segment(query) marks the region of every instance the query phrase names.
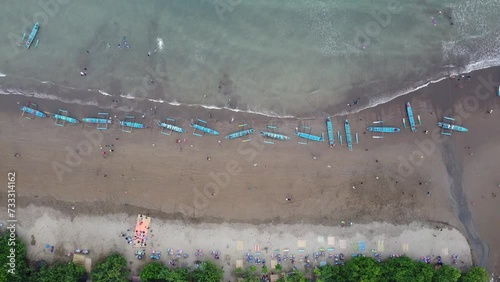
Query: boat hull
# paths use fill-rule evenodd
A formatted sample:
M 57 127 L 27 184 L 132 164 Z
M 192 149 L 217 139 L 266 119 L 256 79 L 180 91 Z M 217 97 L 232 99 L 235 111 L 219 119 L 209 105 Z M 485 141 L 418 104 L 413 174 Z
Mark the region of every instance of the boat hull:
M 444 129 L 446 129 L 461 132 L 468 132 L 468 129 L 464 127 L 455 125 L 447 124 L 449 123 L 438 122 L 438 126 Z
M 388 133 L 396 133 L 401 131 L 401 129 L 400 128 L 392 127 L 369 127 L 366 129 L 370 132 Z
M 28 49 L 29 49 L 34 39 L 35 38 L 39 28 L 39 23 L 37 22 L 34 26 L 30 35 L 26 43 L 25 44 L 25 48 Z
M 44 118 L 48 116 L 46 114 L 42 112 L 29 107 L 23 106 L 22 108 L 21 106 L 21 110 L 26 113 L 34 115 L 38 117 L 42 117 Z
M 192 126 L 193 128 L 201 131 L 208 134 L 213 135 L 219 135 L 219 132 L 209 128 L 202 126 L 201 126 L 197 124 L 191 124 L 191 128 Z
M 254 129 L 248 129 L 250 130 L 245 130 L 229 134 L 230 135 L 225 136 L 225 139 L 234 139 L 248 135 L 252 134 L 254 133 Z
M 120 121 L 120 125 L 125 126 L 127 126 L 133 128 L 142 129 L 147 128 L 147 126 L 143 124 L 139 123 L 131 122 Z
M 84 121 L 82 122 L 93 124 L 111 124 L 112 122 L 112 121 L 108 119 L 94 118 L 85 118 L 81 120 Z
M 346 118 L 345 123 L 345 128 L 346 138 L 348 149 L 348 150 L 352 151 L 352 139 L 350 125 L 348 120 Z
M 299 137 L 313 141 L 320 142 L 324 142 L 324 137 L 320 136 L 318 136 L 302 132 L 296 132 L 296 135 Z
M 327 126 L 327 131 L 328 135 L 329 143 L 330 146 L 334 146 L 334 138 L 333 125 L 331 119 L 331 117 L 327 117 L 327 122 L 326 120 Z
M 77 119 L 70 117 L 57 114 L 53 114 L 53 118 L 56 119 L 62 120 L 67 122 L 70 123 L 74 124 L 78 124 L 80 122 Z
M 290 137 L 280 134 L 264 131 L 262 131 L 260 132 L 263 137 L 267 137 L 272 139 L 279 140 L 283 141 L 290 140 Z
M 159 122 L 158 123 L 159 126 L 173 131 L 179 133 L 185 133 L 188 132 L 184 129 L 180 127 L 170 124 Z
M 408 117 L 412 133 L 416 131 L 416 127 L 415 122 L 411 105 L 408 101 L 406 105 L 407 109 Z

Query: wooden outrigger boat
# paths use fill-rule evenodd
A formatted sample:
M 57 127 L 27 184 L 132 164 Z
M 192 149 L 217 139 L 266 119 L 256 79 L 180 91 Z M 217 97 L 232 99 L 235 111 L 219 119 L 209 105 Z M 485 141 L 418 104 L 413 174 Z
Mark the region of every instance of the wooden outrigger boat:
M 352 145 L 352 139 L 350 125 L 348 120 L 346 118 L 345 122 L 345 126 L 346 140 L 348 148 L 348 150 L 352 151 L 353 150 Z
M 24 106 L 20 108 L 23 112 L 23 117 L 24 115 L 25 114 L 29 114 L 33 116 L 34 117 L 39 117 L 44 118 L 48 116 L 44 113 L 38 110 L 27 106 Z M 24 116 L 28 118 L 30 117 Z
M 328 116 L 326 121 L 327 125 L 327 131 L 329 142 L 330 147 L 333 147 L 335 145 L 334 142 L 334 133 L 332 121 L 330 116 Z
M 382 126 L 372 126 L 367 128 L 367 130 L 370 132 L 389 133 L 393 133 L 400 132 L 401 130 L 401 129 L 396 127 Z
M 147 126 L 141 123 L 139 123 L 135 122 L 135 116 L 126 116 L 124 119 L 124 120 L 119 121 L 119 122 L 122 127 L 122 131 L 125 132 L 129 133 L 133 131 L 131 130 L 135 128 L 138 129 L 143 129 L 147 128 Z
M 442 128 L 441 134 L 451 136 L 452 132 L 453 131 L 464 132 L 468 132 L 468 129 L 464 127 L 460 126 L 454 125 L 455 119 L 453 118 L 448 117 L 444 117 L 444 121 L 443 122 L 439 122 L 437 123 L 438 127 Z M 444 122 L 447 121 L 449 122 Z
M 219 132 L 213 129 L 207 127 L 207 122 L 203 120 L 199 119 L 198 119 L 196 123 L 191 123 L 191 127 L 194 128 L 193 135 L 200 136 L 200 137 L 204 135 L 202 134 L 205 133 L 212 135 L 219 135 Z M 200 131 L 203 133 L 201 134 L 196 132 L 196 130 Z
M 55 120 L 55 124 L 59 126 L 65 126 L 63 125 L 67 122 L 72 124 L 76 124 L 80 123 L 80 121 L 67 115 L 68 113 L 68 111 L 59 109 L 58 114 L 53 114 L 52 116 Z
M 111 124 L 112 124 L 112 120 L 109 117 L 109 113 L 98 113 L 98 117 L 94 118 L 95 117 L 84 118 L 81 120 L 85 123 L 91 124 L 95 124 L 98 126 L 96 126 L 98 130 L 107 130 L 110 123 Z
M 134 122 L 128 121 L 120 121 L 120 125 L 133 128 L 142 129 L 147 128 L 147 126 L 141 123 Z
M 25 44 L 25 48 L 28 49 L 29 49 L 37 34 L 39 28 L 39 24 L 40 23 L 36 22 L 28 39 Z
M 97 118 L 84 118 L 81 120 L 85 123 L 96 124 L 110 124 L 113 122 L 109 119 Z
M 410 102 L 407 102 L 406 107 L 408 116 L 409 124 L 410 122 L 411 131 L 414 132 L 416 131 L 416 127 L 414 118 L 413 113 L 412 106 L 411 108 Z
M 290 140 L 290 137 L 289 137 L 285 135 L 271 132 L 267 131 L 261 131 L 260 134 L 264 137 L 265 137 L 277 140 L 283 141 Z
M 252 127 L 251 129 L 247 129 L 232 133 L 226 136 L 225 135 L 225 139 L 234 139 L 239 138 L 244 136 L 249 135 L 254 133 L 254 129 Z
M 304 126 L 302 127 L 308 131 L 309 132 L 304 132 L 297 130 L 295 134 L 300 138 L 302 138 L 308 140 L 319 142 L 324 142 L 324 133 L 322 132 L 321 136 L 311 134 L 311 128 L 309 127 Z M 307 142 L 299 142 L 297 143 L 303 144 L 307 144 Z
M 162 128 L 170 131 L 171 132 L 184 133 L 188 132 L 186 130 L 182 128 L 171 123 L 169 122 L 174 122 L 174 120 L 169 118 L 167 118 L 167 122 L 162 122 L 158 120 L 157 122 L 158 126 L 162 127 Z M 161 132 L 168 135 L 171 135 L 164 131 Z

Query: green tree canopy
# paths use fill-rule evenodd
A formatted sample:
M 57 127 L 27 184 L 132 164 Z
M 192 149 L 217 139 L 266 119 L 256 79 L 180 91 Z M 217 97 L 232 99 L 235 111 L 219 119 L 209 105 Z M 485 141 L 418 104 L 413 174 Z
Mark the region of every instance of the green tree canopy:
M 458 280 L 461 276 L 461 272 L 457 269 L 447 265 L 443 265 L 436 271 L 435 272 L 432 281 L 435 282 L 457 282 Z
M 124 282 L 128 281 L 129 271 L 127 268 L 127 263 L 126 259 L 122 256 L 118 254 L 113 254 L 108 256 L 105 261 L 101 263 L 96 265 L 95 269 L 92 271 L 91 276 L 93 282 L 107 282 L 111 281 L 116 282 Z
M 433 269 L 431 265 L 425 263 L 412 261 L 412 259 L 406 256 L 403 256 L 398 258 L 393 258 L 381 264 L 381 274 L 382 280 L 392 282 L 404 282 L 408 281 L 423 282 L 431 282 L 433 274 Z
M 6 231 L 0 238 L 0 281 L 19 282 L 26 282 L 30 271 L 26 259 L 26 247 L 24 243 L 16 237 L 15 239 L 11 239 L 10 235 L 11 235 L 10 231 Z
M 203 261 L 193 272 L 193 277 L 196 282 L 218 282 L 222 281 L 224 272 L 221 267 L 219 267 L 214 263 L 210 261 Z
M 69 282 L 81 281 L 85 276 L 85 269 L 83 266 L 77 265 L 71 262 L 67 263 L 63 263 L 59 262 L 52 266 L 43 265 L 37 272 L 33 273 L 30 280 L 34 282 L 50 282 L 54 281 Z
M 374 282 L 379 281 L 381 274 L 381 267 L 379 263 L 374 259 L 370 257 L 356 257 L 346 262 L 345 266 L 341 267 L 343 273 L 344 281 L 351 282 Z
M 152 262 L 147 264 L 146 264 L 140 274 L 141 281 L 146 282 L 188 282 L 190 277 L 189 268 L 178 268 L 171 270 L 166 267 L 166 266 L 159 262 Z
M 461 282 L 486 282 L 490 281 L 490 276 L 486 270 L 485 268 L 479 267 L 472 267 L 468 272 L 464 273 L 461 277 Z
M 343 281 L 344 277 L 342 275 L 341 270 L 341 266 L 339 265 L 328 265 L 315 269 L 314 273 L 318 277 L 317 282 L 341 281 Z

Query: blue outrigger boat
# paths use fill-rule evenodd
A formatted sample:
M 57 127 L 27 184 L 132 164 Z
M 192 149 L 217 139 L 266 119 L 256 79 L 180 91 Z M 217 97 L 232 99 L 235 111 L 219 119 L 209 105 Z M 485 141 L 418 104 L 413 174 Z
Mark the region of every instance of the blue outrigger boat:
M 158 121 L 157 120 L 158 126 L 159 126 L 166 129 L 179 133 L 185 133 L 188 132 L 184 129 L 180 127 L 169 123 Z
M 25 44 L 25 48 L 28 49 L 29 49 L 37 34 L 39 28 L 39 24 L 40 23 L 36 22 L 28 39 Z
M 277 140 L 283 141 L 290 140 L 290 137 L 289 137 L 285 135 L 271 132 L 267 131 L 261 131 L 260 134 L 264 137 L 265 137 Z
M 244 136 L 249 135 L 254 133 L 254 129 L 252 128 L 250 129 L 248 129 L 232 133 L 226 136 L 225 135 L 225 139 L 234 139 L 239 138 Z
M 81 120 L 85 123 L 96 124 L 110 124 L 113 122 L 109 119 L 97 118 L 84 118 Z
M 328 116 L 326 121 L 327 125 L 327 131 L 329 142 L 330 147 L 333 147 L 334 145 L 334 134 L 332 121 L 330 116 Z
M 56 118 L 56 125 L 62 126 L 64 124 L 60 124 L 58 123 L 59 119 L 61 121 L 70 123 L 74 124 L 78 124 L 80 122 L 76 119 L 65 115 L 59 114 L 53 114 L 52 116 L 55 120 Z
M 377 126 L 372 126 L 367 128 L 367 130 L 370 132 L 389 133 L 394 133 L 399 132 L 402 130 L 399 128 L 395 127 Z
M 44 118 L 48 116 L 44 113 L 35 109 L 25 106 L 24 106 L 20 108 L 23 112 L 24 113 L 30 114 L 37 117 L 41 117 Z
M 464 127 L 455 125 L 450 125 L 452 124 L 442 122 L 438 122 L 437 125 L 442 128 L 451 130 L 461 132 L 468 132 L 468 129 Z
M 141 129 L 147 128 L 147 126 L 141 123 L 139 123 L 128 121 L 120 121 L 120 125 L 125 126 L 132 128 L 136 128 Z
M 197 121 L 205 125 L 203 125 L 196 123 L 191 123 L 191 127 L 194 128 L 195 131 L 194 130 L 193 134 L 199 136 L 203 136 L 200 134 L 195 132 L 197 130 L 201 131 L 202 133 L 206 133 L 212 135 L 219 135 L 219 132 L 205 126 L 207 123 L 206 121 L 199 119 Z
M 298 137 L 313 141 L 320 142 L 324 142 L 324 134 L 323 132 L 321 136 L 314 135 L 309 133 L 297 131 L 296 134 Z
M 412 133 L 413 132 L 417 131 L 416 130 L 415 120 L 414 119 L 412 107 L 411 108 L 410 102 L 407 102 L 406 107 L 409 121 Z
M 348 150 L 352 151 L 352 139 L 350 125 L 348 120 L 346 118 L 345 123 L 345 128 L 346 138 L 348 149 Z
M 454 125 L 455 119 L 453 118 L 448 117 L 444 117 L 445 121 L 441 122 L 439 122 L 437 123 L 438 127 L 442 128 L 441 134 L 451 136 L 452 132 L 453 131 L 464 132 L 468 132 L 468 129 L 464 127 L 460 126 Z M 444 122 L 446 121 L 450 121 L 448 122 Z

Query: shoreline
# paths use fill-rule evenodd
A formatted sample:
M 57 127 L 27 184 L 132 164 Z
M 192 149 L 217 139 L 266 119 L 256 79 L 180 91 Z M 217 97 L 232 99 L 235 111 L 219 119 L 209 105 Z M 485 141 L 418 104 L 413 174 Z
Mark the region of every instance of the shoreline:
M 370 100 L 367 106 L 364 101 L 359 106 L 346 108 L 344 105 L 353 101 L 345 99 L 345 102 L 332 107 L 328 114 L 324 112 L 319 115 L 315 111 L 315 114 L 306 114 L 302 116 L 297 116 L 284 114 L 280 114 L 267 110 L 263 112 L 257 110 L 233 108 L 227 106 L 198 104 L 190 104 L 180 103 L 176 101 L 166 101 L 160 98 L 141 98 L 130 96 L 130 94 L 112 94 L 99 89 L 78 89 L 65 86 L 61 86 L 67 90 L 82 93 L 85 91 L 100 95 L 114 99 L 120 99 L 122 105 L 118 106 L 112 103 L 106 106 L 98 103 L 103 99 L 97 99 L 97 101 L 87 102 L 76 98 L 72 99 L 59 97 L 55 95 L 34 92 L 32 93 L 21 93 L 17 92 L 5 93 L 0 93 L 4 95 L 15 95 L 44 100 L 55 100 L 64 104 L 74 104 L 82 106 L 94 106 L 110 110 L 117 109 L 123 112 L 139 112 L 133 107 L 145 108 L 145 105 L 138 104 L 147 104 L 152 107 L 162 106 L 167 108 L 178 107 L 186 109 L 187 111 L 191 108 L 202 110 L 216 110 L 227 111 L 227 114 L 240 114 L 255 115 L 264 118 L 291 119 L 304 120 L 321 118 L 319 116 L 328 115 L 335 117 L 356 114 L 362 111 L 368 110 L 390 102 L 400 97 L 412 95 L 420 90 L 442 81 L 448 79 L 452 76 L 457 76 L 467 74 L 475 75 L 476 72 L 488 72 L 498 70 L 500 66 L 489 66 L 477 69 L 472 67 L 476 63 L 466 67 L 460 67 L 456 70 L 433 79 L 429 79 L 425 81 L 420 81 L 418 85 L 394 92 L 391 97 L 378 97 L 374 103 L 368 95 L 362 98 Z M 39 81 L 41 83 L 60 87 L 53 82 L 45 82 Z M 312 93 L 303 93 L 307 96 Z M 7 75 L 3 75 L 2 78 L 8 77 Z M 465 72 L 460 72 L 461 68 Z

